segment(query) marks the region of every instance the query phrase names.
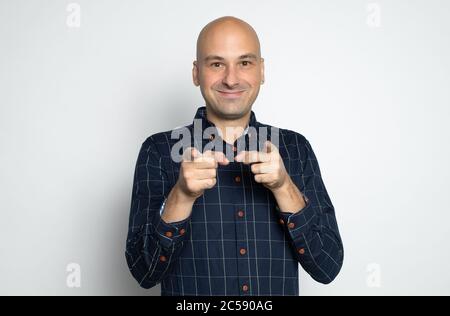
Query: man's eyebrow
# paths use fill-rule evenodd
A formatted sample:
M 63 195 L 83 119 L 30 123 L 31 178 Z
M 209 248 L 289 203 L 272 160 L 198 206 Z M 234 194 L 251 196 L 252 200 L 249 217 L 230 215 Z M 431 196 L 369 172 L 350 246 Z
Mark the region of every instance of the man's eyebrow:
M 207 62 L 213 60 L 217 60 L 224 61 L 225 59 L 226 58 L 216 55 L 208 55 L 208 56 L 204 58 L 204 62 Z M 243 55 L 242 55 L 237 58 L 240 59 L 252 59 L 256 60 L 258 59 L 256 55 L 252 53 L 248 53 Z
M 220 61 L 226 60 L 223 57 L 215 55 L 209 55 L 203 59 L 205 60 L 203 61 L 207 62 L 211 60 L 222 60 Z
M 241 59 L 255 59 L 256 61 L 257 57 L 255 54 L 249 53 L 247 54 L 242 55 L 238 58 Z

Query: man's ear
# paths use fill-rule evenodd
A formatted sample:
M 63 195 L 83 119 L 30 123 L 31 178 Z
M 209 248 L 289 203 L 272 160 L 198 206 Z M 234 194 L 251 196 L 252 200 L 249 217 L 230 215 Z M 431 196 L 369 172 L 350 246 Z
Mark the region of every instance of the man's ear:
M 264 67 L 264 58 L 261 58 L 260 64 L 261 70 L 261 84 L 264 84 L 265 80 Z
M 198 71 L 199 73 L 198 68 L 197 61 L 194 61 L 193 64 L 192 74 L 193 80 L 194 85 L 198 87 L 200 85 L 198 75 Z

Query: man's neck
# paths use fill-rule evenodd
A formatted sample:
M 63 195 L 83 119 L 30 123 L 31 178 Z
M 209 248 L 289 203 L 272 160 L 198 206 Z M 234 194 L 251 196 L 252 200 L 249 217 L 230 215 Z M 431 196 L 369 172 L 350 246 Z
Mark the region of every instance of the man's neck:
M 211 122 L 218 128 L 222 138 L 228 143 L 232 144 L 243 134 L 249 123 L 251 112 L 247 113 L 244 117 L 233 120 L 225 120 L 214 115 L 213 111 L 211 111 L 207 108 L 206 113 L 207 111 L 207 119 Z

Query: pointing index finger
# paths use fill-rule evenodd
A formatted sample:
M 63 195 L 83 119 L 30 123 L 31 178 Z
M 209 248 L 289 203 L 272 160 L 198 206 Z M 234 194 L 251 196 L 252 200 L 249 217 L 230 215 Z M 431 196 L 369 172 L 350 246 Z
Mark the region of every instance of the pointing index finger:
M 242 151 L 235 157 L 235 161 L 244 163 L 245 164 L 255 163 L 260 162 L 266 162 L 270 161 L 270 156 L 268 153 L 257 151 Z

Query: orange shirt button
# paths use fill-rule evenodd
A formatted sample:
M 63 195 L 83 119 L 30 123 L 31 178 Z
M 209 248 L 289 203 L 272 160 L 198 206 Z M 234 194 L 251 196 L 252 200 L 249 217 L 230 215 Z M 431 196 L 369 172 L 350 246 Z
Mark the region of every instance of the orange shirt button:
M 243 285 L 242 288 L 243 291 L 246 292 L 250 289 L 249 288 L 247 285 Z
M 241 181 L 241 177 L 240 176 L 236 176 L 235 178 L 235 182 L 239 183 Z
M 304 255 L 305 253 L 305 252 L 304 248 L 302 248 L 298 250 L 298 252 L 300 255 Z
M 164 256 L 160 256 L 159 259 L 161 262 L 166 262 L 167 260 L 168 259 Z
M 239 212 L 238 210 L 238 217 L 242 218 L 243 216 L 244 218 L 244 213 L 241 209 Z
M 233 152 L 237 152 L 237 147 L 235 146 L 232 147 Z
M 293 223 L 289 223 L 288 226 L 289 229 L 293 229 L 295 226 L 295 224 Z
M 173 235 L 173 233 L 169 231 L 165 233 L 165 236 L 169 238 L 171 238 Z
M 185 229 L 180 229 L 179 233 L 181 234 L 179 235 L 184 235 L 185 233 Z
M 285 225 L 283 224 L 285 223 L 283 219 L 280 219 L 279 222 L 281 225 Z
M 243 255 L 247 254 L 246 253 L 246 249 L 242 248 L 240 250 L 240 254 Z

